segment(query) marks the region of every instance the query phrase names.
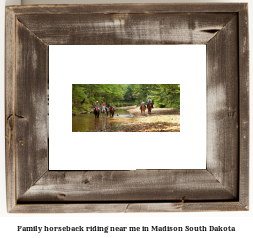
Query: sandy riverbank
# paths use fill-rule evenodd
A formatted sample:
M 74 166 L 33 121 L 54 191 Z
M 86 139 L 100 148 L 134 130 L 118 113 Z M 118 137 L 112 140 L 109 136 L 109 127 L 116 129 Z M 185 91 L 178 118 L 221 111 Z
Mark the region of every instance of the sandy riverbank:
M 135 116 L 135 120 L 129 122 L 121 125 L 121 130 L 119 131 L 136 132 L 180 132 L 180 109 L 158 108 L 153 108 L 151 114 L 148 114 L 146 109 L 145 115 L 141 115 L 141 113 L 139 107 L 136 108 L 130 109 L 128 111 Z

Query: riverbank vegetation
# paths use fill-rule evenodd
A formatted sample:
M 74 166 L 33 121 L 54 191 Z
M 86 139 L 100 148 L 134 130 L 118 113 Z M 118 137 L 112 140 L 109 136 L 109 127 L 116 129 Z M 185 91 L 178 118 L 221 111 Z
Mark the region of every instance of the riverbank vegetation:
M 72 84 L 72 113 L 78 113 L 82 111 L 90 111 L 97 100 L 101 106 L 104 100 L 106 103 L 107 107 L 111 101 L 113 105 L 117 107 L 139 105 L 141 104 L 142 100 L 144 100 L 146 105 L 149 96 L 152 100 L 155 108 L 169 108 L 180 109 L 180 84 Z

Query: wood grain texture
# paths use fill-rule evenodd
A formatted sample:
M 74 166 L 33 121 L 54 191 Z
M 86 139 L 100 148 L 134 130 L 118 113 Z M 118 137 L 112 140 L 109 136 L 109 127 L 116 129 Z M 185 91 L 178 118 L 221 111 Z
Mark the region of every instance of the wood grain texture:
M 122 13 L 140 13 L 149 14 L 172 13 L 196 13 L 219 12 L 223 13 L 230 12 L 237 12 L 244 8 L 247 4 L 243 3 L 193 3 L 189 4 L 181 3 L 156 3 L 154 4 L 107 4 L 67 5 L 42 5 L 36 6 L 32 5 L 20 6 L 13 6 L 9 7 L 16 15 L 33 14 L 86 14 L 103 13 L 107 14 Z
M 240 130 L 239 145 L 239 156 L 240 160 L 239 169 L 239 200 L 244 206 L 248 207 L 249 205 L 249 152 L 249 46 L 248 23 L 248 5 L 245 5 L 243 9 L 239 13 L 238 17 L 239 17 L 239 70 L 239 119 L 240 125 L 239 132 Z
M 133 204 L 129 204 L 126 212 L 194 212 L 198 212 L 225 211 L 245 211 L 247 210 L 241 203 L 237 202 L 203 202 L 201 203 L 197 202 L 193 203 L 189 203 L 185 202 L 187 203 L 153 203 Z
M 182 199 L 186 201 L 223 200 L 232 200 L 236 198 L 206 170 L 137 170 L 135 171 L 89 171 L 85 172 L 79 171 L 72 172 L 70 171 L 58 172 L 49 171 L 31 188 L 23 196 L 19 198 L 18 202 L 47 202 L 96 201 L 160 201 L 158 200 L 182 201 Z
M 158 212 L 186 212 L 225 211 L 247 211 L 241 203 L 237 202 L 206 202 L 184 203 L 180 202 L 168 203 L 160 202 L 162 203 L 102 203 L 66 204 L 52 204 L 48 203 L 36 204 L 26 204 L 18 205 L 10 212 L 15 213 L 125 213 Z
M 16 23 L 17 33 L 16 56 L 17 54 L 16 77 L 16 96 L 15 111 L 16 115 L 15 122 L 15 140 L 17 164 L 16 172 L 17 180 L 17 198 L 23 194 L 28 189 L 48 170 L 47 153 L 47 78 L 47 53 L 48 47 L 41 41 L 34 36 L 24 25 L 17 21 Z
M 6 34 L 5 47 L 6 51 L 5 66 L 5 136 L 6 140 L 5 142 L 6 164 L 6 184 L 7 206 L 7 211 L 10 211 L 16 204 L 16 196 L 15 189 L 16 191 L 15 170 L 15 156 L 14 137 L 15 135 L 14 130 L 15 122 L 14 99 L 15 91 L 14 87 L 15 83 L 14 84 L 15 78 L 15 66 L 16 68 L 15 59 L 16 58 L 15 51 L 15 16 L 13 12 L 6 8 L 6 23 L 5 30 Z
M 232 13 L 222 14 L 207 13 L 205 14 L 91 14 L 87 15 L 83 14 L 79 14 L 31 15 L 18 16 L 19 21 L 21 22 L 45 43 L 49 45 L 118 45 L 131 44 L 135 45 L 144 44 L 205 44 L 217 34 L 236 14 Z
M 238 74 L 238 40 L 237 17 L 235 16 L 207 45 L 207 169 L 222 185 L 236 197 L 238 197 L 239 147 L 239 135 L 238 131 L 239 123 L 239 100 L 238 96 L 239 92 L 238 85 L 239 85 Z

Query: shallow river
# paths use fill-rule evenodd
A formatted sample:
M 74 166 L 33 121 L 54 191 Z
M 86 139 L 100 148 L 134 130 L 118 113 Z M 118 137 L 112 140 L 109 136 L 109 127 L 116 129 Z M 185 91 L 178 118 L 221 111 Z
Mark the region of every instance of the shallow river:
M 95 116 L 93 113 L 83 114 L 79 114 L 76 116 L 72 116 L 72 131 L 75 132 L 87 132 L 102 131 L 106 132 L 111 131 L 119 131 L 122 123 L 126 123 L 130 121 L 134 120 L 134 115 L 129 113 L 126 109 L 116 109 L 114 116 L 114 117 L 107 116 L 103 114 L 99 114 L 99 118 L 95 118 Z M 116 115 L 119 114 L 119 116 Z

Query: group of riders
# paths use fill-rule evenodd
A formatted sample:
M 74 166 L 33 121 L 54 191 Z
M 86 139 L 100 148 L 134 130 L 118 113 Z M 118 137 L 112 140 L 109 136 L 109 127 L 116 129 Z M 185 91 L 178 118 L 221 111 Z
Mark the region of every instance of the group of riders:
M 115 109 L 112 102 L 110 102 L 109 107 L 106 107 L 106 103 L 105 100 L 102 104 L 102 110 L 106 112 L 108 112 L 109 109 L 112 105 L 114 112 L 115 110 Z M 93 114 L 94 112 L 95 114 L 95 108 L 96 106 L 99 111 L 100 114 L 99 102 L 97 100 L 96 103 L 94 106 Z
M 110 102 L 109 107 L 106 107 L 106 103 L 105 100 L 102 104 L 102 110 L 106 112 L 108 111 L 111 106 L 112 106 L 114 111 L 115 111 L 115 109 L 112 102 Z M 147 107 L 145 104 L 144 99 L 142 102 L 140 106 L 140 110 L 143 104 L 146 110 L 146 106 L 147 108 L 150 102 L 153 109 L 153 105 L 152 100 L 149 96 L 149 98 L 147 102 Z M 93 114 L 94 112 L 95 114 L 95 108 L 96 106 L 99 111 L 100 114 L 99 102 L 97 100 L 96 103 L 94 106 Z
M 147 108 L 150 102 L 151 104 L 152 109 L 153 107 L 152 98 L 151 100 L 150 96 L 147 102 L 147 107 L 145 104 L 144 99 L 142 102 L 140 106 L 140 110 L 143 104 L 146 110 L 146 106 Z

